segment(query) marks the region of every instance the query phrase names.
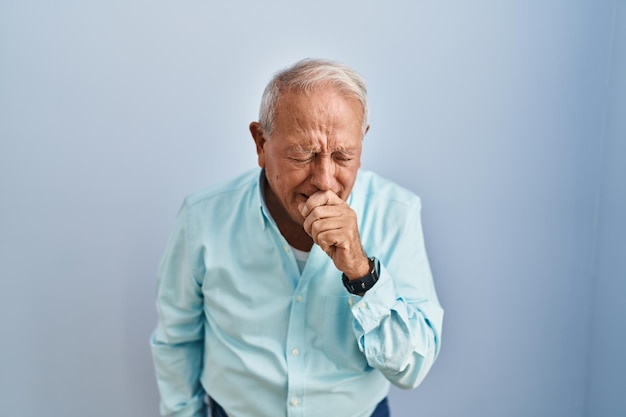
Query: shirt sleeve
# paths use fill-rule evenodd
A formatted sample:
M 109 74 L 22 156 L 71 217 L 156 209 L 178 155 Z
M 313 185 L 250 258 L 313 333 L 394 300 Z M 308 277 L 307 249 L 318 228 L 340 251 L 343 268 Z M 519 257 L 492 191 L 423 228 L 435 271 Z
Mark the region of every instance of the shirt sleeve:
M 418 200 L 402 230 L 398 233 L 396 243 L 389 252 L 384 254 L 386 265 L 381 261 L 379 271 L 379 281 L 362 297 L 351 295 L 351 308 L 353 316 L 353 329 L 360 349 L 365 355 L 369 365 L 381 371 L 390 382 L 403 389 L 411 389 L 419 385 L 431 368 L 440 350 L 443 310 L 439 305 L 424 245 L 420 214 L 421 205 Z M 378 256 L 375 252 L 369 256 Z
M 203 358 L 204 337 L 203 296 L 198 262 L 193 261 L 200 255 L 193 249 L 193 238 L 188 205 L 184 204 L 178 214 L 175 225 L 158 269 L 157 302 L 158 323 L 150 340 L 157 382 L 161 397 L 161 414 L 179 417 L 196 417 L 205 416 L 204 392 L 200 383 Z

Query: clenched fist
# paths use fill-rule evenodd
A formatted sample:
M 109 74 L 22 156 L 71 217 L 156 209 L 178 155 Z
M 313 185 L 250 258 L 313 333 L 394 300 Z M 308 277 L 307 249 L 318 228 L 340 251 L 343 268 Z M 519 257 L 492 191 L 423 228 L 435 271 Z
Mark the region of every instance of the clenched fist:
M 306 232 L 311 236 L 313 240 L 333 261 L 336 267 L 350 279 L 356 279 L 366 276 L 369 272 L 369 264 L 368 259 L 362 248 L 357 222 L 356 214 L 344 200 L 331 191 L 318 191 L 310 196 L 305 203 L 299 203 L 298 208 L 305 220 L 303 226 Z

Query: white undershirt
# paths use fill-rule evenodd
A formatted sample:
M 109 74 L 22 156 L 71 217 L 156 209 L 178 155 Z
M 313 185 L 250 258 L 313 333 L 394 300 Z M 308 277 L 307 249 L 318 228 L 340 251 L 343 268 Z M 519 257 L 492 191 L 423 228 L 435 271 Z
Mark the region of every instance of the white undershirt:
M 307 261 L 309 256 L 310 252 L 306 251 L 302 251 L 297 249 L 292 246 L 291 247 L 292 251 L 293 250 L 299 269 L 299 270 L 301 274 Z

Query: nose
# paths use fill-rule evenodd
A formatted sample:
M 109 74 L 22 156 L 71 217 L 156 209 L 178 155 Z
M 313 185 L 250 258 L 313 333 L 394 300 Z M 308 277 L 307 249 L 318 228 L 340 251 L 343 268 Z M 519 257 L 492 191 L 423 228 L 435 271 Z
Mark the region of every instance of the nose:
M 319 190 L 323 191 L 332 190 L 334 183 L 335 167 L 330 157 L 326 156 L 318 155 L 314 165 L 313 163 L 310 182 Z

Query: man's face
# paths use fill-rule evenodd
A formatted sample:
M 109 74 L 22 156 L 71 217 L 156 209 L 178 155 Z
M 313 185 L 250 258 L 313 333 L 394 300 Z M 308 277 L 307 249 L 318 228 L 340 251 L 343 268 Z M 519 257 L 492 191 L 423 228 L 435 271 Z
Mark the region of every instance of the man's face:
M 304 220 L 298 209 L 298 204 L 303 203 L 315 192 L 331 190 L 343 200 L 347 199 L 353 187 L 359 167 L 362 148 L 362 134 L 363 110 L 359 101 L 354 98 L 342 96 L 330 88 L 323 88 L 306 95 L 291 93 L 283 93 L 280 97 L 275 113 L 273 132 L 270 138 L 263 134 L 259 124 L 254 122 L 250 127 L 257 146 L 258 161 L 260 166 L 265 169 L 267 182 L 266 199 L 269 210 L 277 223 L 289 221 L 302 225 Z

